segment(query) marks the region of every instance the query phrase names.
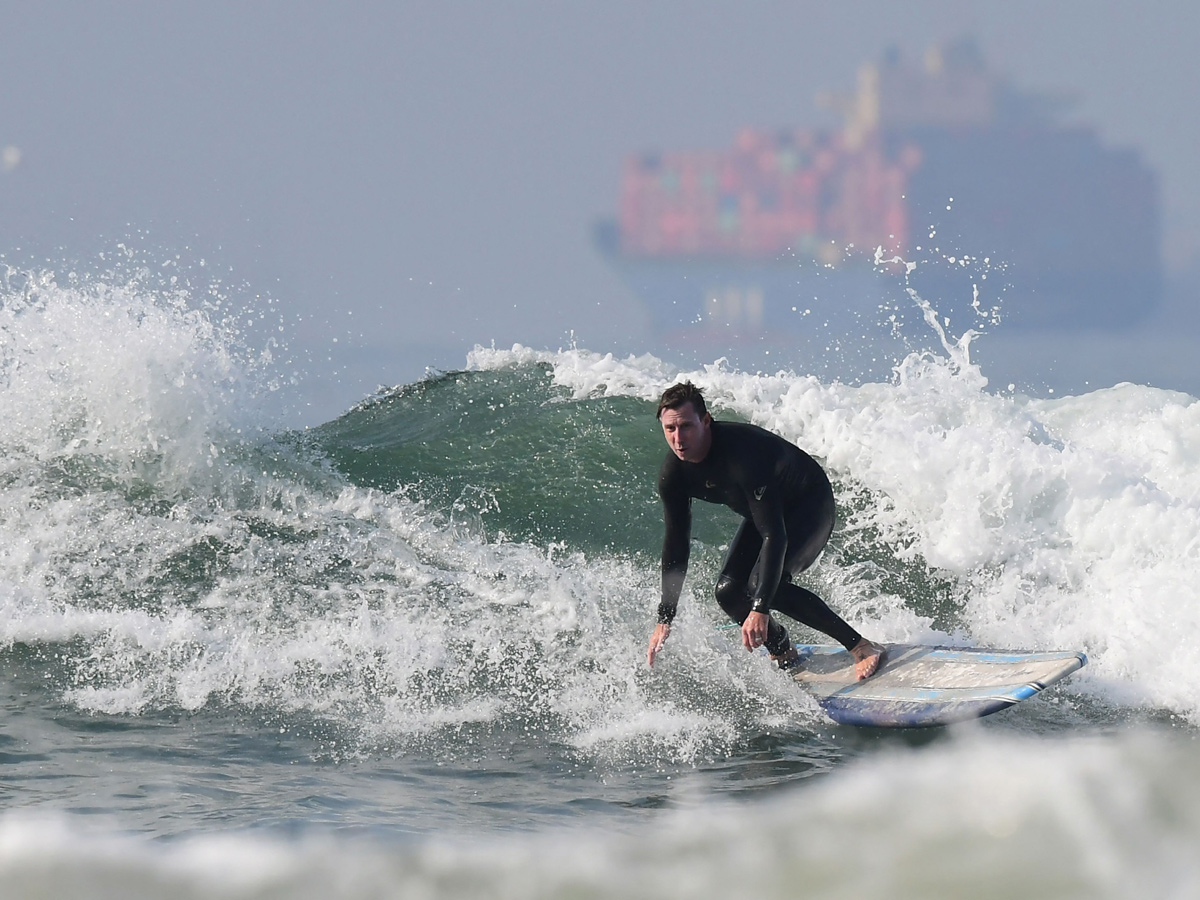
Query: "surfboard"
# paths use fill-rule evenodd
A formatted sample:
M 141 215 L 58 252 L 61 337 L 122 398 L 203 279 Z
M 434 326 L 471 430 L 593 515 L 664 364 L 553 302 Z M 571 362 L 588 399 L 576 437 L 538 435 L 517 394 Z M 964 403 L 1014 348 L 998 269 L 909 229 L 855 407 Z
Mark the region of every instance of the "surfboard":
M 840 724 L 879 727 L 923 727 L 947 724 L 986 716 L 1010 707 L 1038 693 L 1087 664 L 1084 652 L 1068 651 L 1026 653 L 1013 651 L 888 643 L 885 662 L 873 676 L 860 682 L 855 679 L 853 659 L 841 646 L 797 645 L 802 658 L 799 668 L 789 671 L 798 683 L 813 694 L 828 716 Z

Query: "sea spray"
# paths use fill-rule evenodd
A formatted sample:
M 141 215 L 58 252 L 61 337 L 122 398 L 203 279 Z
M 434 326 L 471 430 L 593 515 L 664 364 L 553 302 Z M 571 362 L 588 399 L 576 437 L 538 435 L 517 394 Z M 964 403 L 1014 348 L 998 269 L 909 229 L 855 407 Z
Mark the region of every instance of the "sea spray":
M 900 360 L 890 379 L 850 384 L 798 373 L 748 374 L 723 361 L 686 370 L 652 356 L 622 359 L 593 353 L 477 350 L 467 368 L 378 393 L 322 427 L 290 433 L 265 414 L 280 367 L 247 339 L 225 305 L 137 279 L 62 278 L 6 285 L 0 471 L 0 643 L 7 806 L 50 815 L 36 820 L 9 811 L 0 821 L 0 882 L 7 897 L 35 884 L 153 895 L 163 883 L 180 895 L 462 893 L 581 890 L 603 897 L 696 879 L 695 894 L 728 894 L 738 859 L 785 860 L 759 886 L 764 893 L 847 896 L 846 865 L 884 879 L 898 896 L 937 896 L 948 859 L 1013 892 L 1120 896 L 1130 882 L 1195 884 L 1189 857 L 1175 850 L 1197 834 L 1185 811 L 1198 780 L 1187 763 L 1197 666 L 1160 648 L 1192 634 L 1196 421 L 1191 397 L 1129 386 L 1049 402 L 992 390 L 959 342 Z M 744 653 L 710 592 L 737 517 L 718 507 L 697 507 L 691 569 L 670 643 L 652 671 L 644 662 L 657 599 L 662 518 L 653 479 L 665 451 L 652 407 L 661 388 L 682 375 L 706 387 L 717 415 L 757 421 L 821 456 L 836 482 L 840 520 L 824 556 L 803 580 L 869 634 L 908 640 L 1086 648 L 1093 665 L 1048 692 L 970 728 L 887 734 L 835 726 L 762 655 Z M 193 838 L 236 827 L 248 858 Z M 1127 827 L 1153 838 L 1125 855 Z M 173 839 L 161 845 L 119 836 L 130 831 Z M 350 858 L 362 882 L 343 880 Z
M 719 364 L 684 372 L 651 358 L 616 359 L 582 351 L 536 354 L 518 346 L 509 352 L 476 349 L 468 363 L 485 370 L 537 361 L 552 366 L 555 380 L 576 398 L 627 394 L 651 402 L 668 383 L 688 377 L 706 390 L 715 408 L 775 430 L 823 460 L 841 487 L 842 497 L 868 496 L 845 525 L 869 529 L 898 559 L 918 562 L 933 580 L 952 582 L 958 629 L 976 643 L 1030 649 L 1075 648 L 1087 651 L 1093 663 L 1076 681 L 1112 701 L 1164 708 L 1195 721 L 1200 714 L 1200 555 L 1200 510 L 1190 464 L 1200 453 L 1200 406 L 1188 395 L 1129 385 L 1056 401 L 991 393 L 981 372 L 964 356 L 912 355 L 902 362 L 891 381 L 853 386 L 786 372 L 768 375 L 740 373 Z M 876 634 L 889 639 L 938 639 L 945 635 L 919 633 L 932 620 L 905 616 L 904 599 L 841 596 L 842 609 L 876 611 Z
M 262 431 L 254 403 L 264 378 L 262 356 L 246 353 L 215 311 L 183 294 L 148 289 L 141 281 L 60 283 L 46 274 L 9 287 L 4 306 L 7 477 L 0 495 L 0 639 L 15 661 L 44 670 L 44 685 L 78 709 L 106 715 L 144 716 L 238 709 L 322 734 L 340 748 L 395 748 L 413 740 L 440 743 L 443 731 L 478 727 L 508 733 L 554 735 L 588 755 L 637 752 L 694 759 L 734 740 L 741 722 L 815 718 L 811 704 L 778 682 L 763 693 L 753 661 L 736 657 L 735 678 L 750 677 L 730 694 L 729 647 L 699 619 L 682 619 L 676 653 L 702 663 L 652 680 L 641 668 L 645 598 L 653 596 L 653 572 L 620 548 L 610 554 L 556 531 L 525 530 L 514 520 L 489 535 L 483 523 L 504 480 L 495 476 L 462 484 L 453 496 L 422 495 L 421 484 L 440 478 L 432 466 L 396 477 L 387 489 L 356 483 L 337 470 L 339 427 L 366 428 L 369 444 L 387 444 L 412 417 L 369 424 L 383 400 L 348 413 L 345 423 L 307 436 Z M 526 418 L 545 401 L 545 377 L 536 377 L 540 392 L 524 404 L 516 380 L 500 386 L 502 400 L 477 415 L 489 432 L 488 416 Z M 558 489 L 550 456 L 538 459 L 519 445 L 501 449 L 510 468 L 522 459 L 531 484 Z M 453 378 L 443 385 L 451 403 L 473 406 Z M 627 484 L 631 468 L 601 458 L 618 485 Z M 611 504 L 614 521 L 628 520 L 628 503 Z M 590 465 L 573 473 L 580 487 L 595 477 Z M 429 428 L 415 437 L 400 444 L 428 444 Z
M 644 652 L 656 594 L 661 519 L 652 479 L 663 452 L 651 404 L 666 383 L 688 376 L 707 389 L 716 409 L 775 430 L 822 458 L 836 481 L 843 517 L 823 561 L 805 578 L 861 630 L 882 638 L 1086 650 L 1093 664 L 1061 690 L 1085 690 L 1100 703 L 1148 705 L 1195 718 L 1200 667 L 1191 658 L 1197 498 L 1185 468 L 1197 451 L 1195 404 L 1183 395 L 1127 387 L 1053 402 L 991 392 L 961 343 L 904 359 L 889 382 L 849 385 L 786 372 L 755 376 L 718 363 L 687 373 L 651 356 L 623 360 L 582 351 L 476 350 L 468 369 L 381 394 L 306 436 L 253 428 L 262 356 L 244 352 L 211 309 L 131 283 L 67 285 L 45 278 L 9 291 L 5 302 L 6 474 L 1 501 L 0 597 L 4 645 L 44 660 L 48 686 L 79 709 L 127 716 L 226 708 L 277 717 L 285 729 L 306 722 L 345 749 L 442 746 L 451 731 L 549 736 L 589 758 L 700 760 L 730 752 L 758 730 L 813 728 L 820 712 L 725 632 L 709 590 L 734 521 L 719 508 L 697 517 L 696 552 L 677 630 L 661 668 L 645 669 Z M 1170 658 L 1159 649 L 1174 638 L 1185 648 Z

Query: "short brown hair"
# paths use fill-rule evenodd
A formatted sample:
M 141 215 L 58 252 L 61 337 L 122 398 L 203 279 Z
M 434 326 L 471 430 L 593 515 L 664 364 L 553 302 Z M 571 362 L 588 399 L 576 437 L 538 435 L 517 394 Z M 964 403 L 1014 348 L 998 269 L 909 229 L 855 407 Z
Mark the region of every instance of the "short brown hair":
M 656 416 L 660 420 L 664 411 L 678 409 L 689 403 L 693 405 L 694 410 L 702 420 L 707 413 L 706 403 L 700 389 L 690 382 L 686 381 L 672 385 L 664 391 L 659 401 Z

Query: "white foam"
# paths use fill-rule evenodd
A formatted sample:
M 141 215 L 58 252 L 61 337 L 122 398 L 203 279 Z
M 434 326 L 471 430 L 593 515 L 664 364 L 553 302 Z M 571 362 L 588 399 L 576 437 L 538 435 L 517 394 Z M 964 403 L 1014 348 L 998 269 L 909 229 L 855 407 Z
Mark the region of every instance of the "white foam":
M 116 715 L 232 704 L 321 717 L 360 736 L 360 746 L 460 726 L 530 718 L 588 752 L 621 752 L 654 731 L 664 754 L 687 757 L 730 733 L 728 717 L 705 709 L 705 695 L 679 705 L 681 726 L 665 734 L 652 712 L 674 702 L 642 676 L 649 574 L 627 564 L 502 542 L 492 543 L 401 496 L 354 488 L 301 452 L 249 433 L 260 360 L 185 295 L 149 290 L 140 282 L 74 281 L 64 286 L 45 273 L 7 291 L 0 313 L 3 371 L 0 444 L 6 451 L 0 485 L 0 645 L 53 646 L 63 697 L 82 709 Z M 685 625 L 675 645 L 681 654 L 690 645 Z
M 851 386 L 789 373 L 763 375 L 734 372 L 719 364 L 685 372 L 648 357 L 620 360 L 579 350 L 538 354 L 523 348 L 472 354 L 469 364 L 490 367 L 538 362 L 552 366 L 555 380 L 575 396 L 622 395 L 653 401 L 668 384 L 687 377 L 703 388 L 711 403 L 784 435 L 820 458 L 843 483 L 873 497 L 873 508 L 850 524 L 875 528 L 899 556 L 918 561 L 958 584 L 963 624 L 975 642 L 996 646 L 1084 649 L 1092 664 L 1074 681 L 1116 701 L 1165 707 L 1200 722 L 1200 488 L 1193 471 L 1200 454 L 1200 406 L 1188 395 L 1129 385 L 1051 401 L 988 393 L 986 378 L 966 357 L 966 345 L 946 342 L 947 357 L 924 354 L 908 357 L 890 382 Z M 884 603 L 868 629 L 886 639 L 912 639 L 919 621 L 904 616 L 900 605 Z M 871 610 L 872 597 L 842 597 L 856 613 Z
M 0 893 L 7 897 L 78 895 L 84 885 L 89 896 L 278 897 L 647 897 L 684 895 L 701 898 L 738 896 L 750 885 L 759 895 L 828 898 L 867 895 L 907 898 L 960 897 L 965 886 L 986 885 L 994 896 L 1192 897 L 1200 890 L 1195 844 L 1200 837 L 1200 766 L 1189 740 L 1160 732 L 1045 741 L 965 730 L 955 739 L 924 747 L 871 755 L 822 777 L 775 790 L 764 801 L 740 804 L 690 803 L 686 784 L 673 791 L 674 809 L 661 813 L 639 811 L 618 831 L 590 823 L 527 835 L 451 835 L 401 844 L 312 831 L 288 838 L 258 831 L 231 836 L 192 836 L 161 844 L 88 828 L 83 820 L 7 814 L 0 818 Z
M 398 495 L 357 489 L 291 448 L 245 435 L 258 356 L 241 354 L 203 310 L 133 285 L 61 285 L 45 279 L 32 290 L 8 291 L 3 308 L 3 414 L 0 418 L 0 643 L 63 644 L 59 659 L 67 697 L 81 707 L 115 714 L 229 703 L 323 716 L 372 740 L 425 734 L 448 725 L 532 719 L 586 752 L 625 752 L 648 741 L 673 758 L 693 759 L 748 727 L 816 720 L 816 712 L 765 665 L 714 633 L 703 603 L 686 603 L 661 668 L 645 670 L 647 619 L 658 575 L 629 563 L 485 539 Z M 718 363 L 688 374 L 650 356 L 622 360 L 585 352 L 475 351 L 474 366 L 547 365 L 568 396 L 621 395 L 653 400 L 670 381 L 691 376 L 722 406 L 798 441 L 874 504 L 844 527 L 874 529 L 896 551 L 960 585 L 961 624 L 979 643 L 1086 649 L 1094 663 L 1072 682 L 1122 702 L 1145 702 L 1196 718 L 1200 692 L 1196 591 L 1198 494 L 1189 467 L 1200 451 L 1196 406 L 1187 396 L 1127 387 L 1054 402 L 992 395 L 962 345 L 946 342 L 947 357 L 911 356 L 891 382 L 853 387 L 789 373 L 750 376 Z M 881 638 L 942 638 L 898 596 L 879 596 L 871 576 L 829 565 L 822 572 L 839 606 Z M 219 577 L 205 581 L 206 560 L 218 560 Z
M 146 476 L 192 485 L 235 435 L 253 429 L 261 411 L 253 397 L 264 388 L 258 369 L 269 360 L 270 353 L 253 354 L 238 346 L 236 332 L 213 302 L 196 301 L 184 288 L 150 289 L 138 280 L 60 279 L 52 272 L 19 273 L 9 267 L 0 287 L 0 378 L 4 391 L 4 416 L 0 418 L 0 446 L 6 449 L 5 471 L 35 460 L 47 465 L 101 459 L 115 478 Z

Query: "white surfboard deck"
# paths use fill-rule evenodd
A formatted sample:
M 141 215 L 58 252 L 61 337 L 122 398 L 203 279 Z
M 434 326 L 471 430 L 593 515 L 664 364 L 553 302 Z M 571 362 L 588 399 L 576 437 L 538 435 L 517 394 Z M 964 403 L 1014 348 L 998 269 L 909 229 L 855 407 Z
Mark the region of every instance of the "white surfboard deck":
M 852 656 L 840 646 L 797 645 L 803 663 L 789 675 L 814 695 L 825 712 L 838 723 L 873 727 L 922 727 L 946 724 L 990 715 L 1030 697 L 1082 667 L 1088 661 L 1082 651 L 1028 652 L 888 643 L 885 662 L 870 679 L 856 681 Z

